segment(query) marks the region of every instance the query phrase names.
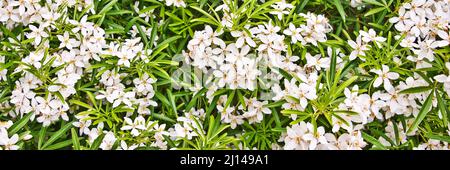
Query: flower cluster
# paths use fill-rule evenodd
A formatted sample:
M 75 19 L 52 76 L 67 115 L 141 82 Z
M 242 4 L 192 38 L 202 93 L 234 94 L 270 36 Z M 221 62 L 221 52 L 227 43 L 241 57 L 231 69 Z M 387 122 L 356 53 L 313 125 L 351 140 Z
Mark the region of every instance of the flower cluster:
M 65 0 L 0 0 L 0 111 L 0 150 L 35 149 L 92 149 L 115 150 L 156 149 L 243 149 L 333 150 L 393 149 L 436 150 L 449 149 L 450 125 L 449 121 L 450 71 L 449 49 L 450 41 L 450 3 L 445 0 L 414 0 L 400 4 L 357 0 L 335 2 L 331 5 L 319 1 L 315 2 L 282 0 L 277 1 L 231 0 L 210 2 L 206 1 L 163 0 L 155 1 L 113 1 L 105 2 Z
M 450 10 L 448 1 L 432 0 L 427 1 L 425 0 L 413 0 L 412 2 L 403 4 L 399 9 L 398 17 L 394 17 L 389 20 L 391 23 L 395 23 L 395 28 L 399 31 L 403 33 L 405 37 L 402 40 L 400 44 L 403 47 L 409 48 L 416 54 L 408 57 L 408 59 L 414 62 L 420 62 L 426 59 L 430 61 L 434 61 L 434 50 L 440 47 L 448 46 L 450 42 L 449 35 Z
M 302 150 L 315 150 L 313 149 L 322 150 L 360 150 L 366 146 L 367 144 L 363 139 L 359 130 L 360 127 L 356 127 L 347 133 L 341 134 L 337 139 L 333 133 L 325 133 L 324 127 L 319 127 L 315 130 L 311 123 L 302 122 L 292 125 L 292 127 L 287 127 L 287 131 L 285 135 L 284 140 L 285 144 L 284 149 L 293 150 L 291 149 Z

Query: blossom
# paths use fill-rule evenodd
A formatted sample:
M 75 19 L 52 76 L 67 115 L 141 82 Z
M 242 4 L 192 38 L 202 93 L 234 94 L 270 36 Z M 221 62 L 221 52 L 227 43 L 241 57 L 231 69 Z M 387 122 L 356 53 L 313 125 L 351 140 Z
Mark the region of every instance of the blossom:
M 389 19 L 389 22 L 394 23 L 396 23 L 395 26 L 396 29 L 403 32 L 403 31 L 407 31 L 410 27 L 411 28 L 414 23 L 413 21 L 409 19 L 409 15 L 410 16 L 408 12 L 406 12 L 406 10 L 404 6 L 403 6 L 399 8 L 398 17 L 394 17 Z
M 330 64 L 330 59 L 325 57 L 323 58 L 320 57 L 320 54 L 314 55 L 316 56 L 311 56 L 311 54 L 307 53 L 306 53 L 305 57 L 307 61 L 306 67 L 313 67 L 317 70 L 321 70 L 321 68 L 328 68 Z
M 126 125 L 121 127 L 121 130 L 131 130 L 131 134 L 134 136 L 138 136 L 140 134 L 139 130 L 144 130 L 146 129 L 145 124 L 145 119 L 141 116 L 137 116 L 139 117 L 135 118 L 134 122 L 129 118 L 128 117 L 124 117 L 124 122 L 125 120 Z
M 79 135 L 81 135 L 89 133 L 89 126 L 91 125 L 92 121 L 90 120 L 80 120 L 78 121 L 73 123 L 74 126 L 79 128 Z
M 32 65 L 38 69 L 42 66 L 41 61 L 43 59 L 44 55 L 45 55 L 43 51 L 33 51 L 35 52 L 31 52 L 28 57 L 24 58 L 22 61 L 31 65 Z
M 47 34 L 43 25 L 39 26 L 39 28 L 37 28 L 37 27 L 33 25 L 29 25 L 29 27 L 32 32 L 26 35 L 29 38 L 34 38 L 34 43 L 36 44 L 40 44 L 42 38 L 45 38 L 49 36 L 48 32 Z
M 244 43 L 248 44 L 249 46 L 254 47 L 256 46 L 256 44 L 253 40 L 252 38 L 253 34 L 257 31 L 253 30 L 255 29 L 251 29 L 249 30 L 250 34 L 247 33 L 247 31 L 232 31 L 231 34 L 233 37 L 237 37 L 238 39 L 237 38 L 235 46 L 239 48 L 243 47 Z
M 182 0 L 165 0 L 165 4 L 168 6 L 172 6 L 172 5 L 176 7 L 186 7 L 186 3 Z
M 9 19 L 15 22 L 20 22 L 20 15 L 17 10 L 14 10 L 13 6 L 7 6 L 4 8 L 0 8 L 0 21 L 3 22 L 8 21 Z
M 59 35 L 57 35 L 59 41 L 61 41 L 61 43 L 59 47 L 60 48 L 65 47 L 69 49 L 73 49 L 71 48 L 76 47 L 80 45 L 80 42 L 74 39 L 72 39 L 69 37 L 69 33 L 67 32 L 65 32 L 63 36 Z
M 302 42 L 303 44 L 304 40 L 301 34 L 302 30 L 303 29 L 297 28 L 293 25 L 295 24 L 290 23 L 288 29 L 284 30 L 283 33 L 287 35 L 291 36 L 291 41 L 293 44 L 297 42 L 298 41 Z
M 386 41 L 386 38 L 379 36 L 377 36 L 375 31 L 373 29 L 369 29 L 369 31 L 367 32 L 360 30 L 359 34 L 360 33 L 362 37 L 362 40 L 367 43 L 368 42 L 375 42 L 379 47 L 380 45 L 380 43 Z
M 421 129 L 440 136 L 450 135 L 450 127 L 443 126 L 445 114 L 441 113 L 442 101 L 447 104 L 450 93 L 450 63 L 447 56 L 449 41 L 449 3 L 444 0 L 413 0 L 396 5 L 385 13 L 389 21 L 374 17 L 380 25 L 393 25 L 382 30 L 378 27 L 339 27 L 336 32 L 332 26 L 341 23 L 341 17 L 326 18 L 340 12 L 334 11 L 326 14 L 308 12 L 300 13 L 292 11 L 296 5 L 324 7 L 325 2 L 291 2 L 284 0 L 269 2 L 264 0 L 243 2 L 229 0 L 212 2 L 208 1 L 160 0 L 162 6 L 142 1 L 129 4 L 113 5 L 113 10 L 108 11 L 110 3 L 96 3 L 92 0 L 79 1 L 0 0 L 0 16 L 2 47 L 0 55 L 0 150 L 35 149 L 37 140 L 29 140 L 42 129 L 49 128 L 55 132 L 70 122 L 81 140 L 80 149 L 91 148 L 97 143 L 102 150 L 132 150 L 140 148 L 171 149 L 253 149 L 350 150 L 371 149 L 375 147 L 367 136 L 372 136 L 388 149 L 449 149 L 448 143 L 432 139 L 421 133 Z M 351 14 L 361 15 L 367 3 L 360 0 L 350 0 Z M 427 113 L 418 127 L 412 125 L 427 103 L 433 112 Z M 215 128 L 210 125 L 218 127 L 214 143 L 199 143 L 188 141 L 202 141 Z M 70 132 L 64 132 L 60 141 L 70 141 Z M 127 25 L 126 19 L 137 19 L 134 24 Z
M 391 80 L 395 80 L 399 78 L 399 74 L 394 72 L 390 72 L 389 70 L 390 70 L 388 66 L 384 65 L 382 65 L 382 69 L 372 69 L 371 72 L 376 73 L 378 76 L 375 80 L 373 84 L 374 87 L 378 87 L 382 84 L 384 84 L 384 89 L 387 90 L 393 89 L 393 87 L 390 81 Z
M 122 140 L 120 143 L 120 149 L 123 150 L 134 150 L 139 146 L 135 145 L 128 146 L 126 142 Z
M 325 144 L 327 143 L 327 140 L 324 135 L 325 133 L 325 131 L 323 127 L 317 127 L 317 129 L 315 130 L 313 125 L 309 123 L 307 125 L 308 131 L 311 133 L 304 135 L 304 139 L 309 141 L 309 149 L 314 150 L 312 149 L 316 149 L 318 143 Z
M 275 11 L 271 11 L 270 13 L 276 15 L 280 21 L 282 19 L 283 15 L 285 15 L 289 14 L 289 11 L 287 10 L 294 8 L 294 6 L 292 4 L 288 3 L 287 4 L 285 0 L 281 0 L 283 1 L 275 2 L 275 4 L 270 6 L 275 9 Z
M 437 82 L 442 83 L 443 83 L 444 91 L 445 89 L 446 93 L 450 95 L 450 76 L 448 76 L 444 74 L 439 74 L 441 75 L 436 75 L 434 78 Z M 446 62 L 445 65 L 447 69 L 450 69 L 450 63 L 448 62 Z
M 356 40 L 356 42 L 352 40 L 348 40 L 348 45 L 349 43 L 350 47 L 354 49 L 351 53 L 349 57 L 350 60 L 354 60 L 358 55 L 363 56 L 365 56 L 365 52 L 363 51 L 369 50 L 369 48 L 370 46 L 366 44 L 363 44 L 361 40 L 361 36 L 358 36 Z
M 18 150 L 20 147 L 17 145 L 15 144 L 18 142 L 19 138 L 18 134 L 15 134 L 10 137 L 8 137 L 8 133 L 5 128 L 0 128 L 0 146 L 3 146 L 3 149 L 8 150 Z
M 113 133 L 111 132 L 107 132 L 104 137 L 102 141 L 102 142 L 99 147 L 103 150 L 108 150 L 112 149 L 112 148 L 114 144 L 117 139 Z
M 304 138 L 304 136 L 307 132 L 308 131 L 307 124 L 304 122 L 300 122 L 299 124 L 295 124 L 291 126 L 293 127 L 287 127 L 287 135 L 284 140 L 285 143 L 284 148 L 284 149 L 289 150 L 294 150 L 292 149 L 299 150 L 306 150 L 309 146 L 307 142 Z
M 149 92 L 153 92 L 153 86 L 151 84 L 156 82 L 156 80 L 152 78 L 149 78 L 149 75 L 146 73 L 145 72 L 141 78 L 135 78 L 133 81 L 134 84 L 136 85 L 137 91 L 138 92 L 146 94 Z

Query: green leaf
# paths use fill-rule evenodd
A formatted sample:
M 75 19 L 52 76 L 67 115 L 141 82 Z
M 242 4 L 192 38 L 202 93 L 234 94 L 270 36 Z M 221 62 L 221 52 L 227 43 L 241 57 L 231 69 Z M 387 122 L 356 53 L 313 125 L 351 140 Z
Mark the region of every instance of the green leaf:
M 297 114 L 298 115 L 309 115 L 309 113 L 303 111 L 295 110 L 282 110 L 281 113 L 285 115 Z
M 98 136 L 94 141 L 91 146 L 90 150 L 98 150 L 98 149 L 102 142 L 104 137 L 105 137 L 105 134 L 102 134 Z
M 407 134 L 415 130 L 419 125 L 425 117 L 430 110 L 432 106 L 432 103 L 433 93 L 430 93 L 430 94 L 425 101 L 422 106 L 422 107 L 419 112 L 416 118 L 413 123 L 409 128 L 407 132 Z
M 192 107 L 196 104 L 198 98 L 203 95 L 203 94 L 207 92 L 208 89 L 206 88 L 204 88 L 202 89 L 194 95 L 194 96 L 185 108 L 186 113 L 187 112 L 190 111 Z
M 382 11 L 386 9 L 385 7 L 377 7 L 379 8 L 375 8 L 368 11 L 364 16 L 366 17 L 377 13 Z
M 65 133 L 73 126 L 71 121 L 65 125 L 59 130 L 52 135 L 43 146 L 42 148 L 44 149 L 48 146 L 50 145 L 58 139 L 62 137 L 62 136 L 67 134 Z
M 202 9 L 198 7 L 194 6 L 188 6 L 196 10 L 204 15 L 216 23 L 215 25 L 219 26 L 220 25 L 218 21 L 212 16 L 208 13 L 206 12 Z
M 340 15 L 343 20 L 344 24 L 346 21 L 346 14 L 344 10 L 342 5 L 341 0 L 333 0 L 334 4 L 336 7 Z
M 364 0 L 364 2 L 375 5 L 380 6 L 384 6 L 382 3 L 378 2 L 375 0 Z
M 433 139 L 445 142 L 450 143 L 450 136 L 433 135 L 429 135 L 427 136 L 431 139 Z
M 403 90 L 398 93 L 402 94 L 409 94 L 418 93 L 425 92 L 433 88 L 432 86 L 417 86 L 419 87 L 414 87 L 406 89 Z
M 335 110 L 332 112 L 337 113 L 344 113 L 350 115 L 359 115 L 359 113 L 354 111 L 346 110 Z
M 334 92 L 332 94 L 334 98 L 338 97 L 338 95 L 342 95 L 342 90 L 343 92 L 345 88 L 350 86 L 358 77 L 359 76 L 354 76 L 350 78 L 344 82 L 338 87 L 336 91 L 332 91 Z
M 116 3 L 117 3 L 118 0 L 114 0 L 110 1 L 107 5 L 105 5 L 102 9 L 98 14 L 98 15 L 102 15 L 106 13 L 107 12 L 112 9 L 112 6 Z
M 72 142 L 74 151 L 75 150 L 80 150 L 81 146 L 80 148 L 80 144 L 77 132 L 75 128 L 71 128 Z
M 384 150 L 387 148 L 382 144 L 375 138 L 371 136 L 364 132 L 361 132 L 363 139 L 367 141 L 377 147 Z
M 308 4 L 309 0 L 303 0 L 296 12 L 298 13 L 302 11 L 307 4 Z
M 70 139 L 63 141 L 47 147 L 46 146 L 45 150 L 54 150 L 63 148 L 68 146 L 72 144 L 72 140 Z
M 155 113 L 151 113 L 153 114 L 151 115 L 157 119 L 164 120 L 172 123 L 176 123 L 176 121 L 164 115 Z
M 31 112 L 29 113 L 23 117 L 18 121 L 17 121 L 8 129 L 9 133 L 9 135 L 17 134 L 15 133 L 18 132 L 21 128 L 25 126 L 30 119 L 30 117 L 35 113 Z
M 73 99 L 69 101 L 72 103 L 83 107 L 84 107 L 88 109 L 95 109 L 90 105 L 88 104 L 78 100 Z
M 268 108 L 272 108 L 281 106 L 285 103 L 287 102 L 283 100 L 281 100 L 276 102 L 270 103 L 269 103 L 265 105 L 264 106 Z
M 229 94 L 228 98 L 225 104 L 224 109 L 227 109 L 228 107 L 231 103 L 233 101 L 236 90 L 235 90 L 230 93 L 232 94 Z
M 38 143 L 38 150 L 41 150 L 42 146 L 43 143 L 45 138 L 47 127 L 42 127 L 39 132 Z
M 87 91 L 85 91 L 89 98 L 91 102 L 94 106 L 96 109 L 97 107 L 96 100 L 94 96 L 91 92 Z
M 447 115 L 448 116 L 446 103 L 444 102 L 441 96 L 437 90 L 436 92 L 437 102 L 439 110 L 442 116 L 444 127 L 447 127 L 448 125 L 448 119 Z
M 329 74 L 330 72 L 329 80 L 333 80 L 335 79 L 336 69 L 336 65 L 337 59 L 336 52 L 335 48 L 332 48 L 332 54 L 330 68 Z

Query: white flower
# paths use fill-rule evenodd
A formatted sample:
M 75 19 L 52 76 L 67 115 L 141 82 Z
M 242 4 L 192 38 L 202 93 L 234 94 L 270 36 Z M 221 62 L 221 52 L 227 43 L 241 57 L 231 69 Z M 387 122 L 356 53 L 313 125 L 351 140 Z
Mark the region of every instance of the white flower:
M 164 138 L 164 136 L 162 135 L 168 136 L 170 135 L 169 132 L 168 132 L 165 130 L 166 124 L 162 124 L 160 125 L 156 123 L 153 127 L 153 128 L 155 132 L 155 139 L 159 140 L 163 140 Z
M 385 90 L 389 90 L 393 88 L 392 84 L 391 84 L 390 80 L 395 80 L 399 78 L 399 74 L 394 72 L 390 72 L 389 69 L 389 67 L 385 65 L 382 65 L 382 69 L 381 70 L 371 69 L 371 72 L 376 73 L 378 76 L 375 80 L 373 84 L 374 87 L 377 87 L 381 85 L 382 84 L 384 84 L 384 88 Z
M 403 6 L 399 8 L 399 15 L 398 17 L 394 17 L 389 19 L 389 22 L 393 23 L 397 23 L 395 24 L 395 28 L 399 31 L 403 32 L 404 31 L 408 31 L 409 27 L 410 29 L 414 23 L 409 17 L 409 12 L 406 12 L 405 8 Z
M 319 71 L 320 70 L 323 68 L 329 68 L 330 64 L 330 58 L 325 57 L 323 58 L 319 57 L 322 55 L 318 54 L 312 57 L 309 53 L 306 53 L 305 57 L 307 61 L 307 64 L 304 66 L 311 67 L 315 67 L 315 69 Z
M 40 43 L 42 38 L 45 38 L 49 36 L 48 33 L 47 34 L 43 25 L 40 25 L 38 29 L 37 27 L 33 25 L 29 25 L 29 27 L 32 32 L 27 34 L 27 38 L 34 38 L 34 43 L 37 45 L 41 44 Z
M 440 140 L 430 139 L 429 139 L 427 143 L 423 143 L 418 146 L 412 149 L 415 150 L 447 150 L 449 149 L 446 142 L 445 141 L 442 145 Z
M 377 44 L 380 47 L 381 46 L 380 43 L 385 41 L 387 39 L 383 37 L 381 37 L 376 35 L 376 33 L 373 29 L 369 29 L 369 30 L 370 31 L 366 32 L 362 30 L 360 30 L 360 35 L 362 36 L 362 40 L 367 43 L 369 42 L 373 42 Z
M 291 36 L 291 42 L 294 44 L 298 41 L 303 43 L 304 41 L 304 40 L 301 34 L 302 29 L 298 28 L 297 28 L 293 25 L 295 24 L 289 23 L 289 28 L 283 31 L 284 34 Z
M 256 43 L 253 41 L 252 37 L 255 32 L 255 30 L 253 29 L 249 29 L 251 30 L 247 30 L 251 33 L 249 34 L 248 35 L 247 31 L 232 31 L 231 34 L 234 37 L 238 38 L 235 43 L 236 47 L 241 48 L 245 43 L 252 47 L 256 47 Z
M 422 59 L 426 58 L 430 61 L 434 61 L 434 49 L 435 49 L 440 46 L 440 42 L 438 41 L 430 40 L 426 40 L 424 41 L 419 41 L 418 43 L 419 49 L 414 49 L 413 52 L 418 55 L 418 60 L 422 60 Z
M 232 129 L 235 129 L 237 125 L 240 125 L 244 123 L 243 117 L 244 118 L 242 115 L 230 115 L 230 124 Z
M 365 56 L 365 52 L 363 51 L 369 50 L 369 48 L 370 46 L 366 44 L 363 44 L 361 40 L 361 36 L 358 36 L 356 40 L 356 42 L 352 40 L 348 40 L 348 45 L 354 49 L 349 56 L 350 61 L 351 60 L 354 60 L 358 55 L 363 56 Z
M 153 88 L 152 83 L 155 83 L 157 79 L 149 78 L 149 75 L 146 73 L 145 73 L 139 78 L 135 78 L 133 81 L 134 85 L 135 84 L 137 92 L 141 93 L 146 94 L 149 92 L 153 92 L 154 91 Z
M 115 133 L 109 132 L 107 132 L 103 139 L 102 143 L 100 144 L 100 148 L 103 150 L 111 150 L 114 144 L 117 139 L 114 134 Z
M 18 134 L 14 134 L 11 138 L 8 137 L 8 133 L 5 128 L 0 128 L 0 146 L 3 146 L 3 149 L 8 150 L 17 150 L 20 148 L 18 145 L 14 145 L 18 142 L 19 138 Z
M 360 150 L 366 146 L 367 144 L 363 139 L 360 131 L 358 130 L 356 130 L 351 132 L 342 134 L 338 139 L 338 145 L 339 149 L 344 150 Z
M 388 121 L 387 125 L 385 128 L 386 133 L 385 134 L 387 137 L 393 141 L 399 140 L 400 144 L 406 143 L 407 142 L 407 138 L 405 130 L 406 130 L 403 126 L 403 124 L 390 121 Z M 384 145 L 387 146 L 391 146 L 391 145 L 385 138 L 381 137 L 380 136 L 378 140 Z M 397 124 L 397 130 L 395 130 L 393 123 Z
M 102 75 L 100 81 L 102 83 L 107 86 L 112 86 L 120 83 L 120 75 L 115 71 L 106 70 Z
M 297 95 L 298 96 L 300 101 L 300 105 L 304 108 L 306 108 L 307 104 L 307 99 L 312 100 L 316 99 L 317 97 L 315 87 L 308 85 L 304 83 L 300 83 L 299 87 L 299 91 Z
M 75 122 L 72 124 L 76 127 L 78 127 L 79 131 L 79 135 L 88 134 L 89 132 L 89 126 L 91 125 L 92 121 L 90 120 L 81 120 L 84 118 L 80 118 L 80 120 L 76 122 Z
M 27 1 L 9 1 L 8 7 L 9 6 L 17 7 L 19 12 L 19 16 L 20 14 L 21 16 L 24 15 L 26 7 L 27 6 L 32 5 Z
M 189 140 L 191 140 L 194 136 L 198 136 L 194 130 L 193 128 L 197 128 L 195 123 L 192 123 L 193 120 L 190 119 L 185 117 L 179 117 L 177 120 L 181 122 L 184 125 L 182 125 L 179 123 L 175 124 L 175 133 L 174 135 L 178 138 L 185 138 Z M 200 129 L 197 129 L 197 130 L 198 131 Z
M 326 33 L 330 32 L 332 30 L 331 26 L 328 22 L 328 19 L 323 16 L 325 15 L 317 15 L 309 12 L 306 14 L 301 13 L 300 16 L 302 16 L 306 18 L 306 25 L 301 25 L 300 27 L 302 31 L 302 35 L 306 43 L 310 43 L 316 46 L 318 45 L 317 42 L 324 42 L 327 40 Z
M 285 138 L 284 139 L 284 144 L 285 142 L 284 149 L 287 150 L 306 150 L 310 147 L 309 146 L 307 142 L 304 138 L 304 135 L 307 134 L 308 130 L 307 124 L 306 123 L 302 121 L 301 123 L 295 124 L 290 127 L 286 127 L 287 129 L 287 134 Z
M 1 80 L 6 81 L 7 79 L 7 73 L 9 71 L 5 68 L 1 69 L 0 70 L 0 81 L 3 81 Z M 5 62 L 5 58 L 4 56 L 0 56 L 0 64 L 4 64 Z
M 358 98 L 358 93 L 359 89 L 358 85 L 354 85 L 352 88 L 352 90 L 350 90 L 347 88 L 344 89 L 344 93 L 345 97 L 344 104 L 349 107 L 352 107 L 357 104 Z
M 96 128 L 92 128 L 90 131 L 88 128 L 87 133 L 84 134 L 88 135 L 88 143 L 91 144 L 99 137 L 97 136 L 100 136 L 101 129 Z
M 362 6 L 364 4 L 363 1 L 364 0 L 351 0 L 350 4 L 351 8 L 352 6 L 353 8 Z
M 369 120 L 376 118 L 380 120 L 384 119 L 383 118 L 382 113 L 381 115 L 380 109 L 386 106 L 386 103 L 383 101 L 378 99 L 382 98 L 381 97 L 381 93 L 378 91 L 377 91 L 373 93 L 372 96 L 369 101 L 370 105 L 371 109 L 370 107 L 371 114 L 369 116 Z
M 325 134 L 325 130 L 324 127 L 317 127 L 317 128 L 315 131 L 313 125 L 309 123 L 307 123 L 307 126 L 309 133 L 304 135 L 303 137 L 304 139 L 309 141 L 309 149 L 312 150 L 316 149 L 316 148 L 319 143 L 322 144 L 326 144 L 328 143 L 327 140 L 324 135 Z
M 123 50 L 121 51 L 116 53 L 116 54 L 119 59 L 117 64 L 120 65 L 124 65 L 126 67 L 130 67 L 130 60 L 132 60 L 135 56 L 134 54 L 129 51 Z
M 121 127 L 121 130 L 131 130 L 131 134 L 134 136 L 139 136 L 140 133 L 139 130 L 144 130 L 146 129 L 145 124 L 145 119 L 141 116 L 139 116 L 135 118 L 134 122 L 129 118 L 128 117 L 124 117 L 124 122 L 125 120 L 126 125 Z
M 122 103 L 126 104 L 129 107 L 131 107 L 133 99 L 134 101 L 135 99 L 135 92 L 125 92 L 121 90 L 117 90 L 111 94 L 111 98 L 114 98 L 113 106 L 114 108 L 118 106 Z
M 4 128 L 7 129 L 13 125 L 13 122 L 10 120 L 6 121 L 0 121 L 0 128 Z
M 287 4 L 285 0 L 283 0 L 278 2 L 277 2 L 273 5 L 270 6 L 274 8 L 274 11 L 271 11 L 270 14 L 278 15 L 277 16 L 279 20 L 282 20 L 282 16 L 285 15 L 289 14 L 289 9 L 291 9 L 295 7 L 292 4 L 288 3 Z
M 1 22 L 5 22 L 9 20 L 10 19 L 15 22 L 20 22 L 20 14 L 18 13 L 19 11 L 14 9 L 13 6 L 8 6 L 0 8 L 0 20 Z
M 59 35 L 57 35 L 58 40 L 62 43 L 60 44 L 59 48 L 67 47 L 65 48 L 69 49 L 72 49 L 74 47 L 78 47 L 80 44 L 80 42 L 74 39 L 72 39 L 69 37 L 69 33 L 67 32 L 65 32 L 63 36 Z
M 346 129 L 344 130 L 350 131 L 352 130 L 353 124 L 352 124 L 350 116 L 344 113 L 335 113 L 341 118 L 335 117 L 337 116 L 332 116 L 332 125 L 333 123 L 332 132 L 334 133 L 338 132 L 340 129 L 341 128 Z
M 388 105 L 389 107 L 389 111 L 386 111 L 385 116 L 386 119 L 388 119 L 396 114 L 400 115 L 401 114 L 405 114 L 406 106 L 410 105 L 404 95 L 400 94 L 399 95 L 399 90 L 394 88 L 389 88 L 391 89 L 385 90 L 389 93 L 385 93 L 381 94 L 380 98 L 385 101 L 387 107 Z M 408 112 L 409 114 L 411 113 L 409 112 Z
M 438 29 L 437 33 L 439 37 L 443 39 L 443 40 L 435 42 L 438 43 L 437 46 L 442 47 L 444 47 L 450 45 L 450 30 L 447 31 L 439 30 Z
M 248 45 L 244 45 L 239 51 L 239 49 L 235 44 L 231 44 L 229 45 L 228 45 L 227 49 L 230 53 L 227 54 L 225 60 L 231 63 L 232 64 L 236 64 L 239 66 L 237 67 L 242 67 L 244 65 L 249 63 L 250 62 L 250 58 L 247 57 L 248 52 L 249 54 L 250 48 Z
M 44 55 L 45 55 L 43 51 L 33 51 L 35 52 L 31 52 L 27 57 L 22 60 L 22 61 L 31 65 L 32 65 L 38 69 L 41 68 L 41 60 L 43 59 Z
M 71 29 L 72 33 L 76 33 L 81 32 L 82 35 L 85 36 L 92 34 L 92 32 L 94 29 L 94 24 L 91 22 L 87 22 L 87 15 L 85 15 L 79 20 L 81 21 L 69 20 L 69 23 L 75 25 L 75 28 Z
M 444 90 L 445 90 L 448 95 L 450 95 L 450 76 L 448 76 L 444 74 L 441 74 L 434 77 L 434 78 L 437 82 L 442 83 L 443 83 Z M 450 71 L 450 62 L 446 62 L 445 64 L 448 70 L 449 69 Z
M 185 0 L 165 0 L 167 6 L 172 6 L 172 5 L 176 7 L 186 7 L 186 5 L 184 1 Z
M 224 108 L 223 106 L 219 105 L 216 106 L 219 113 L 220 112 L 221 114 L 221 120 L 226 123 L 229 123 L 230 122 L 230 118 L 232 114 L 233 111 L 234 113 L 235 108 L 233 107 Z
M 132 145 L 128 147 L 128 146 L 125 141 L 122 140 L 120 143 L 120 150 L 134 150 L 139 146 L 137 145 Z

